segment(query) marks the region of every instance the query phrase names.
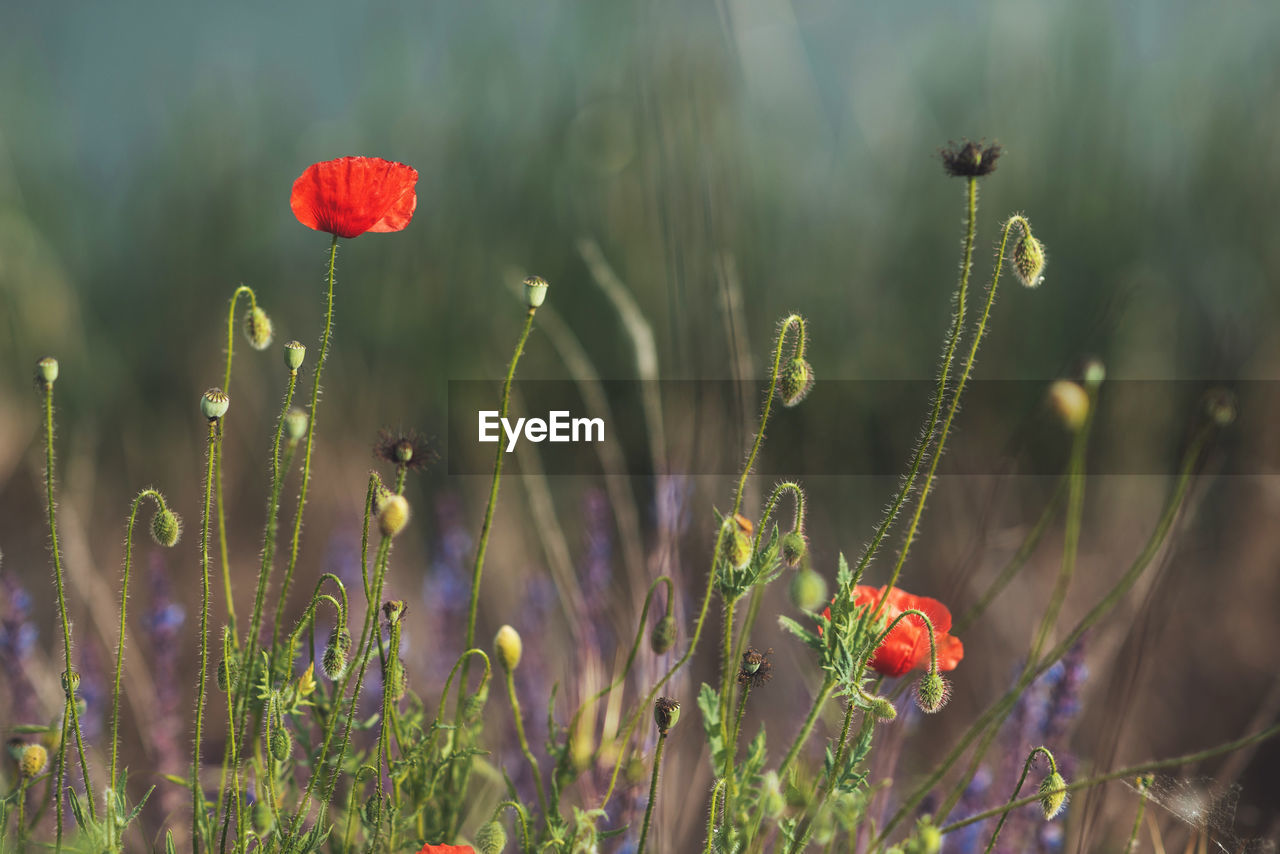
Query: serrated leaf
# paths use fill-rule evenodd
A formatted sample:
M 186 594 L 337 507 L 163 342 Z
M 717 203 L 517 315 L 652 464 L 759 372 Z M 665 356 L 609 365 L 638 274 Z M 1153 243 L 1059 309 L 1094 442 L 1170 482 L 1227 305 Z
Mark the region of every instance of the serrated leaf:
M 779 617 L 778 620 L 780 627 L 796 636 L 808 646 L 816 650 L 821 651 L 823 647 L 823 641 L 815 634 L 806 629 L 794 620 L 784 615 Z

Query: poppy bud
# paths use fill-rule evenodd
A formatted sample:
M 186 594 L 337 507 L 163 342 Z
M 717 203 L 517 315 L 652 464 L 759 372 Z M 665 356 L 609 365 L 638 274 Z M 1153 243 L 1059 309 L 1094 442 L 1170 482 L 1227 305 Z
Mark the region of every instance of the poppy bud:
M 377 506 L 379 527 L 384 536 L 395 537 L 404 529 L 410 519 L 410 505 L 402 495 L 391 493 L 379 500 Z
M 384 678 L 386 689 L 393 702 L 399 702 L 405 695 L 407 688 L 407 675 L 402 662 L 397 658 L 390 662 L 389 674 L 384 666 Z
M 504 827 L 499 821 L 491 820 L 478 829 L 475 839 L 475 847 L 478 854 L 500 854 L 505 850 L 507 843 L 507 835 Z
M 200 405 L 202 415 L 209 421 L 216 421 L 224 417 L 229 408 L 229 397 L 221 389 L 211 388 L 202 395 Z
M 405 602 L 401 600 L 391 600 L 384 603 L 382 610 L 389 624 L 394 625 L 399 622 L 406 610 Z
M 869 711 L 876 719 L 887 722 L 893 721 L 897 716 L 897 712 L 896 708 L 891 701 L 884 697 L 880 696 L 876 696 L 872 700 Z
M 375 791 L 366 801 L 362 810 L 363 817 L 368 824 L 375 825 L 378 823 L 381 810 L 381 792 Z
M 680 703 L 670 698 L 660 697 L 655 701 L 654 714 L 655 722 L 661 735 L 666 735 L 670 729 L 678 722 L 680 715 Z
M 238 659 L 234 655 L 229 659 L 224 657 L 219 664 L 216 679 L 219 690 L 225 693 L 238 684 L 240 672 Z
M 290 440 L 295 442 L 300 440 L 306 433 L 309 422 L 309 417 L 306 411 L 298 407 L 292 407 L 285 416 L 285 430 Z
M 1209 418 L 1219 427 L 1226 427 L 1234 422 L 1237 412 L 1236 399 L 1233 393 L 1228 390 L 1219 388 L 1211 390 L 1205 397 L 1205 411 Z
M 790 408 L 795 406 L 802 402 L 811 390 L 814 384 L 814 377 L 811 365 L 804 358 L 795 358 L 784 368 L 778 379 L 778 394 L 784 406 Z
M 151 525 L 152 536 L 156 543 L 164 547 L 173 547 L 180 539 L 182 528 L 180 518 L 166 507 L 161 507 L 153 517 Z
M 799 609 L 810 612 L 818 610 L 828 601 L 827 584 L 822 575 L 809 567 L 798 571 L 792 579 L 789 589 L 791 601 Z
M 1105 365 L 1099 359 L 1093 358 L 1089 358 L 1085 363 L 1081 373 L 1085 386 L 1090 389 L 1095 389 L 1100 386 L 1105 379 L 1106 373 Z
M 650 637 L 651 648 L 655 654 L 662 655 L 671 649 L 676 639 L 677 629 L 673 616 L 664 616 L 653 627 Z
M 938 854 L 942 847 L 942 836 L 940 830 L 934 826 L 930 817 L 926 816 L 918 824 L 915 834 L 904 843 L 904 854 Z
M 352 638 L 348 629 L 344 626 L 331 631 L 322 658 L 322 670 L 331 681 L 338 681 L 345 675 L 348 663 L 348 658 L 352 644 Z
M 253 805 L 252 817 L 254 828 L 263 839 L 268 836 L 274 828 L 275 823 L 270 804 L 265 800 L 258 799 Z
M 1048 393 L 1048 403 L 1063 425 L 1071 432 L 1076 432 L 1084 425 L 1089 413 L 1090 403 L 1088 395 L 1082 387 L 1074 382 L 1066 380 L 1057 380 L 1050 385 Z
M 725 560 L 735 569 L 745 568 L 750 562 L 753 551 L 751 536 L 754 527 L 750 520 L 738 513 L 731 519 L 726 519 L 725 524 L 731 526 L 732 531 L 728 540 L 723 547 Z
M 286 727 L 282 726 L 277 726 L 272 728 L 269 739 L 270 752 L 277 762 L 285 762 L 292 753 L 293 743 L 291 736 Z
M 27 779 L 33 778 L 44 770 L 48 762 L 48 752 L 42 745 L 32 743 L 24 746 L 19 759 L 19 769 L 21 776 Z
M 1015 245 L 1013 251 L 1013 261 L 1015 274 L 1021 283 L 1028 288 L 1037 288 L 1042 281 L 1042 276 L 1045 265 L 1045 254 L 1043 244 L 1037 239 L 1024 226 L 1021 236 Z
M 545 300 L 548 287 L 546 280 L 538 276 L 530 276 L 524 280 L 524 291 L 526 304 L 531 309 L 535 309 L 541 306 Z
M 80 674 L 73 670 L 71 671 L 64 671 L 61 675 L 61 685 L 65 695 L 73 698 L 78 691 L 80 683 Z
M 807 550 L 807 545 L 802 533 L 792 531 L 783 536 L 780 547 L 782 557 L 787 566 L 794 568 L 799 565 Z
M 59 364 L 56 358 L 50 357 L 44 357 L 37 362 L 36 377 L 37 383 L 42 385 L 46 388 L 52 386 L 58 377 L 59 373 Z
M 494 646 L 497 657 L 506 671 L 513 671 L 518 666 L 522 656 L 523 648 L 522 640 L 518 632 L 509 625 L 503 625 L 495 635 Z
M 915 687 L 915 698 L 917 705 L 923 712 L 931 714 L 939 711 L 946 703 L 949 698 L 949 687 L 945 679 L 935 671 L 931 670 L 921 677 Z
M 306 353 L 306 346 L 295 340 L 291 340 L 284 345 L 284 358 L 286 366 L 292 371 L 297 371 L 303 363 Z
M 488 689 L 487 684 L 476 692 L 467 696 L 463 705 L 463 717 L 465 721 L 477 721 L 483 712 L 488 696 Z
M 1067 794 L 1064 790 L 1066 785 L 1064 778 L 1055 770 L 1044 779 L 1039 788 L 1038 792 L 1041 808 L 1046 820 L 1051 820 L 1061 812 L 1067 800 Z
M 246 312 L 244 319 L 244 334 L 251 347 L 260 351 L 270 346 L 274 335 L 273 325 L 268 315 L 260 307 L 254 306 Z

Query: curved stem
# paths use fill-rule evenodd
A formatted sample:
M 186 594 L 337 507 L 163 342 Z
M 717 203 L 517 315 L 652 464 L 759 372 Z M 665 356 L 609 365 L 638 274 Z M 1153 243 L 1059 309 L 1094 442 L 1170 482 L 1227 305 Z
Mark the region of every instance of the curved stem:
M 514 811 L 520 824 L 521 834 L 521 850 L 526 851 L 530 850 L 530 843 L 528 826 L 522 806 L 513 801 L 508 800 L 502 802 L 497 806 L 494 817 L 494 821 L 503 809 L 510 809 Z
M 539 805 L 545 820 L 549 822 L 551 817 L 547 814 L 547 802 L 538 762 L 529 745 L 522 720 L 522 714 L 515 687 L 512 669 L 505 669 L 505 680 L 517 736 L 522 753 L 531 766 L 538 795 Z
M 660 734 L 656 749 L 648 803 L 642 827 L 642 832 L 636 854 L 643 854 L 645 849 L 655 803 L 661 762 L 665 745 L 668 735 L 664 732 Z
M 217 520 L 221 566 L 225 591 L 228 623 L 234 635 L 236 628 L 236 619 L 229 565 L 227 533 L 223 495 L 222 464 L 220 458 L 215 465 Z M 251 311 L 257 309 L 256 295 L 250 287 L 242 284 L 235 291 L 230 301 L 227 326 L 227 343 L 224 381 L 222 387 L 223 393 L 230 394 L 234 341 L 235 311 L 240 296 L 247 295 L 250 302 Z
M 783 494 L 789 492 L 794 496 L 795 506 L 791 531 L 803 534 L 805 514 L 805 499 L 803 491 L 796 482 L 784 482 L 776 485 L 773 490 L 757 525 L 752 553 L 759 552 L 765 528 Z M 749 600 L 747 614 L 740 632 L 733 660 L 740 660 L 756 621 L 763 597 L 763 587 L 758 585 L 753 587 Z
M 796 343 L 792 351 L 796 358 L 803 358 L 805 346 L 805 321 L 799 314 L 790 314 L 781 321 L 775 347 L 768 392 L 766 396 L 758 430 L 735 491 L 734 505 L 730 516 L 737 514 L 741 509 L 746 484 L 763 443 L 766 428 L 775 396 L 787 334 L 792 327 L 796 328 Z
M 202 520 L 201 551 L 202 601 L 200 639 L 200 655 L 191 782 L 193 812 L 192 821 L 192 853 L 198 854 L 200 847 L 200 830 L 203 823 L 203 795 L 200 784 L 200 758 L 208 663 L 208 624 L 210 589 L 209 543 L 212 490 L 216 460 L 218 456 L 221 433 L 219 419 L 209 421 L 207 462 Z
M 1025 761 L 1023 770 L 1010 798 L 1011 803 L 1017 800 L 1017 796 L 1029 773 L 1030 768 L 1037 754 L 1041 753 L 1047 758 L 1052 773 L 1056 773 L 1057 769 L 1056 763 L 1050 751 L 1045 746 L 1039 746 L 1032 750 Z M 1009 814 L 1007 810 L 1002 813 L 985 849 L 983 854 L 990 854 L 994 847 Z

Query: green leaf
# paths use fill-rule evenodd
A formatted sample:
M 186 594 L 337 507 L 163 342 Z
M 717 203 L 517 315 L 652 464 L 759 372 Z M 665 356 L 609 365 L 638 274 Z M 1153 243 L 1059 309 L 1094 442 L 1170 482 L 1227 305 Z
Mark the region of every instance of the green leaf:
M 702 683 L 699 693 L 697 703 L 702 715 L 702 723 L 710 751 L 713 773 L 724 767 L 724 762 L 727 752 L 723 737 L 719 709 L 719 693 L 708 684 Z

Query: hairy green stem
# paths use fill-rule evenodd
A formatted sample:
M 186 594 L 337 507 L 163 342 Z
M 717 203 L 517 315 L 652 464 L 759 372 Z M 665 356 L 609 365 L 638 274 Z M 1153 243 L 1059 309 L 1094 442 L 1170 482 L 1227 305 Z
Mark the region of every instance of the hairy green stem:
M 198 854 L 200 849 L 200 830 L 203 823 L 203 795 L 200 784 L 201 744 L 203 732 L 203 716 L 205 704 L 208 661 L 208 622 L 210 597 L 209 535 L 213 485 L 216 460 L 219 455 L 221 432 L 221 419 L 211 419 L 209 423 L 207 461 L 202 519 L 201 554 L 202 596 L 200 640 L 200 657 L 191 778 L 191 788 L 193 812 L 192 821 L 192 853 Z
M 642 832 L 636 854 L 643 854 L 646 844 L 656 800 L 660 766 L 666 741 L 668 736 L 667 732 L 661 732 L 659 738 L 656 749 L 648 803 L 642 827 Z
M 227 533 L 223 495 L 222 464 L 220 458 L 215 465 L 217 523 L 222 574 L 224 583 L 228 623 L 234 635 L 236 629 L 236 619 L 230 574 Z M 242 284 L 235 291 L 230 301 L 227 326 L 227 342 L 224 381 L 222 387 L 223 392 L 230 395 L 234 342 L 235 311 L 239 298 L 243 295 L 248 295 L 251 311 L 257 309 L 256 295 L 250 287 Z
M 529 745 L 524 728 L 521 709 L 515 688 L 513 672 L 511 668 L 505 668 L 505 681 L 516 732 L 521 751 L 531 768 L 536 786 L 540 809 L 542 810 L 545 820 L 549 822 L 551 817 L 547 814 L 547 802 L 538 762 Z
M 1017 800 L 1017 796 L 1028 775 L 1032 764 L 1037 754 L 1043 754 L 1049 763 L 1051 773 L 1057 773 L 1057 765 L 1051 752 L 1045 746 L 1038 746 L 1031 751 L 1027 757 L 1022 772 L 1010 798 L 1011 803 Z M 1009 814 L 1007 810 L 1002 813 L 985 849 L 983 854 L 989 854 L 993 849 L 1006 821 Z

